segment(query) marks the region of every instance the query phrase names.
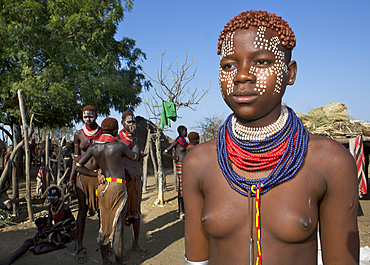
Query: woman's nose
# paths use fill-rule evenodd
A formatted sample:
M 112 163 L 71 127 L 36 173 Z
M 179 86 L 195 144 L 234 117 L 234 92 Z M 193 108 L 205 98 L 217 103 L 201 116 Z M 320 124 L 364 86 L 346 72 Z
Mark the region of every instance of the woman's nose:
M 249 64 L 245 63 L 243 64 L 238 66 L 236 76 L 235 74 L 234 80 L 234 84 L 241 83 L 250 82 L 254 82 L 256 81 L 255 70 L 253 66 Z

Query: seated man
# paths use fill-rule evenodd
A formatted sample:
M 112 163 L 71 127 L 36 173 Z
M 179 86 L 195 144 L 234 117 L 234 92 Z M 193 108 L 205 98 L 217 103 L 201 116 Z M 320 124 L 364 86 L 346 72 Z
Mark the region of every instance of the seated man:
M 125 156 L 133 160 L 138 160 L 140 157 L 139 153 L 132 152 L 124 143 L 120 143 L 116 138 L 118 131 L 118 123 L 116 119 L 112 118 L 105 118 L 101 124 L 102 134 L 96 142 L 88 148 L 86 152 L 76 164 L 75 170 L 84 175 L 94 177 L 98 177 L 99 181 L 98 191 L 97 189 L 100 214 L 100 226 L 98 238 L 102 256 L 103 264 L 111 264 L 108 257 L 109 244 L 113 243 L 113 249 L 115 254 L 116 264 L 123 264 L 123 258 L 124 249 L 123 238 L 123 232 L 125 221 L 127 196 L 125 175 L 125 171 L 121 159 L 121 155 Z M 95 158 L 102 172 L 102 174 L 93 171 L 84 166 L 88 162 L 91 157 Z
M 13 255 L 7 260 L 0 263 L 2 265 L 7 265 L 12 263 L 24 254 L 33 246 L 33 253 L 36 255 L 42 254 L 67 247 L 67 243 L 71 242 L 74 238 L 76 233 L 75 230 L 75 220 L 68 205 L 63 203 L 61 189 L 57 185 L 52 185 L 47 190 L 48 199 L 50 203 L 49 212 L 49 216 L 36 219 L 34 224 L 37 226 L 38 230 L 37 234 L 31 239 L 27 239 L 19 249 L 15 251 Z

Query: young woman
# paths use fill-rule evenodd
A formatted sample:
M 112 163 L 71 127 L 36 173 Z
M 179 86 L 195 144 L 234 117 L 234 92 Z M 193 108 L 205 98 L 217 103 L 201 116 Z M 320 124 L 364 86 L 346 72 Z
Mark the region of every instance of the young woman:
M 80 173 L 89 176 L 99 178 L 99 186 L 97 191 L 98 195 L 100 216 L 100 225 L 99 234 L 97 239 L 99 243 L 103 261 L 103 265 L 113 264 L 109 260 L 108 253 L 109 245 L 112 244 L 115 256 L 115 264 L 123 264 L 124 258 L 124 237 L 123 239 L 126 212 L 127 192 L 126 186 L 125 171 L 122 161 L 122 156 L 125 156 L 132 160 L 138 160 L 143 156 L 138 152 L 134 152 L 125 144 L 120 142 L 116 139 L 118 131 L 118 123 L 116 119 L 112 118 L 105 118 L 102 123 L 102 134 L 93 146 L 92 145 L 76 164 L 75 170 Z M 103 172 L 99 173 L 87 168 L 86 165 L 93 156 Z
M 183 199 L 182 178 L 182 162 L 184 159 L 188 145 L 187 141 L 186 141 L 185 137 L 187 137 L 187 129 L 185 126 L 181 125 L 177 127 L 178 135 L 178 136 L 174 142 L 168 147 L 164 150 L 163 155 L 164 155 L 176 161 L 176 170 L 179 182 L 178 191 L 178 200 L 179 214 L 179 218 L 182 219 L 185 217 L 185 212 Z M 173 148 L 175 148 L 175 152 L 176 156 L 172 156 L 171 153 Z
M 81 174 L 77 174 L 73 166 L 70 177 L 70 181 L 68 187 L 71 192 L 74 192 L 73 188 L 75 184 L 79 207 L 77 222 L 77 237 L 78 247 L 76 255 L 76 259 L 78 263 L 85 263 L 87 260 L 86 253 L 86 249 L 83 245 L 83 238 L 85 227 L 87 212 L 94 213 L 98 210 L 97 203 L 95 196 L 95 191 L 98 186 L 98 179 L 95 177 L 88 176 Z M 88 149 L 101 135 L 101 128 L 96 122 L 97 116 L 96 107 L 88 105 L 83 108 L 83 117 L 84 127 L 76 132 L 74 136 L 74 160 L 73 164 L 74 165 L 78 162 L 81 156 L 85 154 Z M 86 165 L 86 167 L 92 170 L 97 170 L 99 167 L 95 159 L 91 158 Z
M 195 146 L 183 161 L 183 185 L 186 214 L 185 233 L 186 252 L 185 257 L 187 264 L 285 264 L 317 264 L 318 232 L 319 228 L 324 264 L 359 264 L 359 240 L 357 224 L 358 192 L 355 163 L 347 149 L 335 141 L 309 134 L 291 108 L 281 105 L 287 85 L 293 85 L 296 79 L 297 63 L 291 59 L 291 52 L 295 44 L 295 37 L 287 22 L 274 14 L 260 11 L 242 12 L 228 23 L 220 34 L 218 49 L 220 55 L 219 80 L 223 98 L 233 112 L 220 128 L 217 139 Z

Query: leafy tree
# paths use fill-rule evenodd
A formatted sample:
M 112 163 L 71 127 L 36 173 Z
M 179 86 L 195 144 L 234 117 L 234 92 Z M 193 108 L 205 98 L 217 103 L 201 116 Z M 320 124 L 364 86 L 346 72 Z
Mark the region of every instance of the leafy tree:
M 0 0 L 0 122 L 7 125 L 20 124 L 20 117 L 18 105 L 17 90 L 22 89 L 25 99 L 25 105 L 28 115 L 35 114 L 36 127 L 72 127 L 73 123 L 82 120 L 82 107 L 88 104 L 94 105 L 100 115 L 109 115 L 111 109 L 122 112 L 128 109 L 134 109 L 141 101 L 139 95 L 143 88 L 148 89 L 150 85 L 141 72 L 141 66 L 137 63 L 140 58 L 145 59 L 145 55 L 139 48 L 135 47 L 135 41 L 126 37 L 119 41 L 114 38 L 118 23 L 123 20 L 124 11 L 131 11 L 133 0 Z

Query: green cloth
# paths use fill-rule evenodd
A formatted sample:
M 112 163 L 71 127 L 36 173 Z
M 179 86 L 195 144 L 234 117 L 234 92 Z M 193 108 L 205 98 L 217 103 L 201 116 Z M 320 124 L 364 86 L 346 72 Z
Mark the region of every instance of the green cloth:
M 170 124 L 170 120 L 176 122 L 177 118 L 176 110 L 176 106 L 175 103 L 162 100 L 162 101 L 161 120 L 160 125 L 162 129 L 163 129 L 165 125 L 171 126 Z

